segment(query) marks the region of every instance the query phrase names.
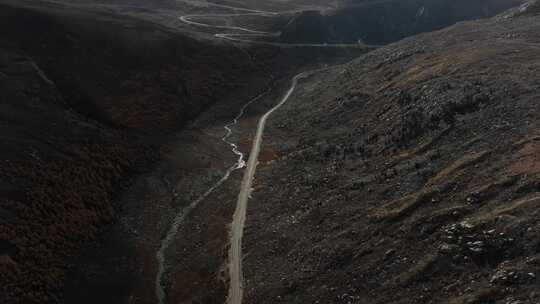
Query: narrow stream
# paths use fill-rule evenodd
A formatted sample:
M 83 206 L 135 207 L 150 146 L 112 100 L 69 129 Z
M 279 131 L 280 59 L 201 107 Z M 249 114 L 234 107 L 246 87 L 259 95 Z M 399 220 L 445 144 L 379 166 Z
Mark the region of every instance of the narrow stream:
M 213 191 L 224 183 L 234 171 L 246 167 L 246 162 L 243 154 L 238 149 L 238 145 L 228 140 L 232 134 L 232 127 L 237 124 L 240 119 L 249 105 L 258 100 L 270 91 L 270 87 L 267 91 L 252 99 L 241 108 L 237 116 L 233 119 L 231 123 L 223 127 L 227 133 L 220 139 L 230 146 L 233 153 L 238 156 L 236 163 L 228 169 L 222 177 L 197 199 L 177 213 L 166 235 L 161 241 L 161 245 L 156 255 L 158 263 L 158 271 L 155 282 L 155 291 L 159 304 L 165 304 L 165 293 L 163 285 L 164 276 L 167 268 L 166 252 L 174 240 L 181 225 L 185 219 L 198 204 L 210 195 Z M 204 17 L 225 17 L 254 16 L 258 15 L 267 17 L 276 15 L 279 13 L 272 12 L 232 7 L 223 5 L 213 4 L 212 5 L 237 11 L 241 11 L 245 13 L 224 14 L 190 15 L 179 17 L 179 20 L 188 25 L 210 28 L 232 30 L 244 32 L 243 34 L 228 34 L 226 33 L 214 34 L 214 38 L 257 44 L 266 44 L 284 46 L 337 47 L 352 46 L 357 47 L 361 45 L 296 44 L 275 43 L 262 41 L 241 39 L 240 37 L 279 36 L 280 32 L 274 33 L 254 30 L 237 26 L 228 26 L 214 25 L 193 21 L 192 19 Z
M 230 123 L 224 126 L 225 134 L 221 139 L 224 142 L 230 146 L 233 153 L 238 156 L 237 160 L 232 166 L 228 168 L 224 175 L 205 192 L 195 200 L 181 210 L 176 214 L 166 235 L 161 241 L 160 247 L 156 254 L 156 256 L 158 263 L 158 271 L 155 282 L 155 291 L 159 304 L 165 304 L 165 292 L 163 284 L 163 279 L 169 265 L 167 264 L 166 253 L 167 250 L 173 242 L 181 225 L 185 219 L 191 212 L 194 209 L 216 189 L 222 185 L 229 177 L 233 172 L 246 166 L 246 162 L 244 159 L 244 154 L 238 150 L 237 144 L 230 141 L 229 140 L 233 132 L 232 127 L 236 125 L 241 117 L 245 114 L 246 109 L 252 104 L 267 94 L 271 90 L 269 89 L 262 93 L 243 105 L 239 112 Z

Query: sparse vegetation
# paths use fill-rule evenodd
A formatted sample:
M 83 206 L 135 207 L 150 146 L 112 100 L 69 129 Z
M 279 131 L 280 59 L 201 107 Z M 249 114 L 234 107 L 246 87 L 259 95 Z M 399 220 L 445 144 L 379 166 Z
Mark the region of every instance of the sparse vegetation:
M 416 36 L 374 51 L 343 67 L 321 74 L 305 83 L 296 96 L 296 102 L 283 106 L 268 128 L 270 134 L 287 135 L 294 144 L 276 150 L 281 159 L 259 169 L 258 183 L 248 215 L 245 267 L 248 303 L 335 303 L 344 298 L 353 303 L 535 303 L 540 300 L 537 277 L 540 270 L 538 262 L 538 242 L 532 240 L 539 234 L 538 207 L 538 131 L 537 99 L 539 90 L 535 75 L 540 57 L 536 49 L 540 24 L 536 17 L 517 17 L 462 23 L 442 31 Z M 329 269 L 322 266 L 341 257 L 349 262 Z M 359 259 L 348 259 L 340 253 L 358 252 Z M 296 216 L 295 223 L 285 220 L 292 214 Z

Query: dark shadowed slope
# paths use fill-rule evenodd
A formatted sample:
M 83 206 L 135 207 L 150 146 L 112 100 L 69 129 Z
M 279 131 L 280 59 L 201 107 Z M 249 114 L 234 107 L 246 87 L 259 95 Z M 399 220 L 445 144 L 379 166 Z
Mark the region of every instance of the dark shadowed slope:
M 135 176 L 154 174 L 153 166 L 169 156 L 168 150 L 174 140 L 175 147 L 194 143 L 188 138 L 177 139 L 180 130 L 214 104 L 221 102 L 222 112 L 206 115 L 198 123 L 211 125 L 227 119 L 252 97 L 268 88 L 273 78 L 283 77 L 304 64 L 355 53 L 339 49 L 328 51 L 238 46 L 202 35 L 187 36 L 170 28 L 115 13 L 121 8 L 64 4 L 60 2 L 18 1 L 4 0 L 0 6 L 0 86 L 2 90 L 0 109 L 0 134 L 2 142 L 0 169 L 0 303 L 62 303 L 66 280 L 71 284 L 67 287 L 68 299 L 79 302 L 116 302 L 129 297 L 133 290 L 148 279 L 153 282 L 155 275 L 131 270 L 145 267 L 129 238 L 112 233 L 117 216 L 145 201 L 141 198 L 155 194 L 143 187 L 138 188 L 141 197 L 122 205 L 113 203 Z M 176 168 L 190 165 L 181 153 L 175 156 Z M 178 17 L 165 14 L 152 16 L 159 20 Z M 161 231 L 157 231 L 151 238 L 162 239 Z M 157 220 L 168 221 L 168 214 Z M 101 245 L 92 246 L 98 238 Z M 231 152 L 224 148 L 223 155 Z
M 343 8 L 322 12 L 303 12 L 294 17 L 284 30 L 281 37 L 282 41 L 291 41 L 317 43 L 325 42 L 332 43 L 354 43 L 361 41 L 367 44 L 384 44 L 396 41 L 415 34 L 441 29 L 460 21 L 491 17 L 501 12 L 525 2 L 525 0 L 479 0 L 475 1 L 461 0 L 386 0 L 374 1 L 352 0 L 343 4 Z
M 113 197 L 130 177 L 143 171 L 157 158 L 159 146 L 187 122 L 216 101 L 237 89 L 249 85 L 266 87 L 267 75 L 248 59 L 248 53 L 226 45 L 209 45 L 179 35 L 161 27 L 127 18 L 68 10 L 48 10 L 46 5 L 39 11 L 0 5 L 0 136 L 2 144 L 0 155 L 0 303 L 50 303 L 61 299 L 65 271 L 83 244 L 93 241 L 112 221 L 119 206 L 113 206 Z

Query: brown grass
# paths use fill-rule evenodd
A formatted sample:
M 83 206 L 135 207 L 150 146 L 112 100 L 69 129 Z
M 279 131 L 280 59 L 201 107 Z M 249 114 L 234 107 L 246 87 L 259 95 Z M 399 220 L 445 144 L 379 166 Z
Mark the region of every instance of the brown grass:
M 493 298 L 498 296 L 499 289 L 494 287 L 489 288 L 482 288 L 477 290 L 472 293 L 463 295 L 456 298 L 450 299 L 446 304 L 477 304 L 482 303 Z
M 279 159 L 279 156 L 273 148 L 268 146 L 265 146 L 261 151 L 259 157 L 259 161 L 264 164 L 271 162 L 271 161 Z
M 439 173 L 429 180 L 427 184 L 419 191 L 410 194 L 405 197 L 389 203 L 381 207 L 376 209 L 372 213 L 372 217 L 380 219 L 398 219 L 413 211 L 439 194 L 446 191 L 455 179 L 460 175 L 460 171 L 468 167 L 475 165 L 485 159 L 489 152 L 485 151 L 479 153 L 466 155 L 442 170 Z
M 540 142 L 534 140 L 522 143 L 518 143 L 521 147 L 518 151 L 515 156 L 514 162 L 509 166 L 508 171 L 512 174 L 526 174 L 530 175 L 540 173 Z
M 520 213 L 523 213 L 529 211 L 533 212 L 537 209 L 540 202 L 540 195 L 535 197 L 526 199 L 519 200 L 512 203 L 508 206 L 501 207 L 489 212 L 483 213 L 474 218 L 470 222 L 474 225 L 481 224 L 493 221 L 497 218 L 504 215 L 512 216 L 516 216 Z
M 406 150 L 399 154 L 395 158 L 392 162 L 392 167 L 393 166 L 400 162 L 410 159 L 419 154 L 423 153 L 427 151 L 445 135 L 452 129 L 448 128 L 441 132 L 437 135 L 433 137 L 426 139 L 416 147 L 414 149 Z
M 418 61 L 412 66 L 407 69 L 396 81 L 395 86 L 402 87 L 407 87 L 415 83 L 419 83 L 441 75 L 448 75 L 462 68 L 495 55 L 497 51 L 496 49 L 491 49 L 484 48 L 480 49 L 467 49 L 460 52 L 454 49 L 450 50 L 446 54 L 442 54 L 434 58 L 425 58 L 424 60 Z
M 399 275 L 394 281 L 399 285 L 407 285 L 412 282 L 421 279 L 423 275 L 432 269 L 435 264 L 439 261 L 441 257 L 436 254 L 428 254 L 421 260 L 407 271 Z
M 513 175 L 511 176 L 506 176 L 494 182 L 486 184 L 482 186 L 471 191 L 471 194 L 478 200 L 485 200 L 490 198 L 494 196 L 502 190 L 506 188 L 510 187 L 515 184 L 519 181 L 519 175 Z

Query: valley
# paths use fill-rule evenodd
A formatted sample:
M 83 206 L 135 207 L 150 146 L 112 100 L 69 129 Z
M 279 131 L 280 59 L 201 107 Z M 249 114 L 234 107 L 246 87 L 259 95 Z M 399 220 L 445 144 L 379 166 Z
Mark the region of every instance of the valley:
M 537 2 L 519 8 L 525 1 L 480 1 L 464 15 L 445 1 L 427 4 L 409 1 L 337 1 L 243 1 L 73 1 L 1 0 L 0 74 L 4 114 L 0 133 L 4 141 L 1 190 L 6 199 L 0 207 L 0 258 L 2 303 L 512 303 L 538 302 L 537 284 L 538 262 L 536 205 L 536 114 L 537 12 Z M 412 26 L 408 18 L 379 26 L 373 24 L 409 10 L 417 16 Z M 465 22 L 434 32 L 461 20 L 488 19 Z M 369 12 L 383 19 L 363 18 Z

